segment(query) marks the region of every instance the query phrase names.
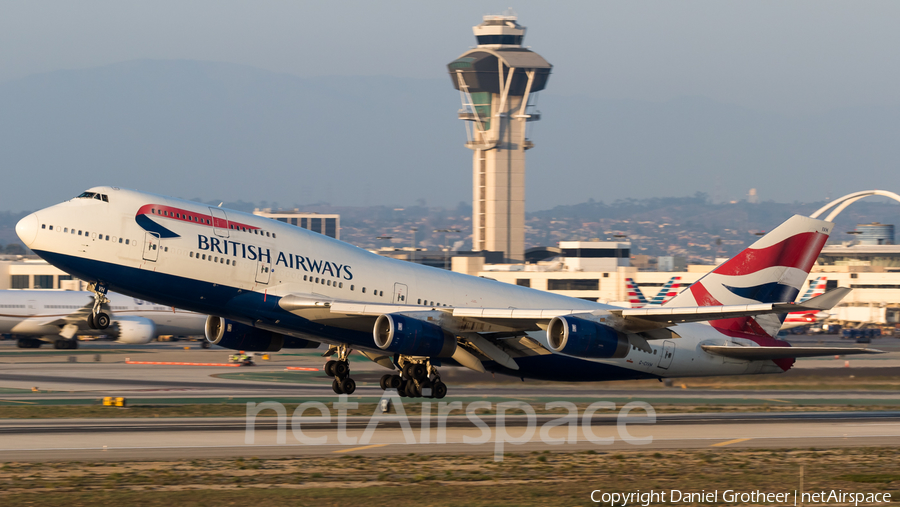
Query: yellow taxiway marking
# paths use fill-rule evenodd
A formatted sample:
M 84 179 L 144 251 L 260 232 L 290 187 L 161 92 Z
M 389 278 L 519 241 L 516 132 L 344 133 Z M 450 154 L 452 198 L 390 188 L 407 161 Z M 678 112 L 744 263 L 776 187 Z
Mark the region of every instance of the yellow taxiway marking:
M 371 445 L 346 449 L 338 450 L 332 452 L 334 453 L 342 453 L 369 449 L 387 446 L 389 444 L 375 444 Z
M 732 444 L 748 441 L 753 439 L 751 438 L 738 438 L 740 439 L 735 439 L 713 444 L 710 446 L 717 447 L 726 446 Z
M 771 401 L 783 403 L 791 403 L 790 401 L 775 399 L 761 398 L 761 400 L 766 401 Z
M 31 404 L 35 404 L 36 402 L 25 401 L 9 400 L 4 399 L 0 399 L 0 402 L 14 403 Z

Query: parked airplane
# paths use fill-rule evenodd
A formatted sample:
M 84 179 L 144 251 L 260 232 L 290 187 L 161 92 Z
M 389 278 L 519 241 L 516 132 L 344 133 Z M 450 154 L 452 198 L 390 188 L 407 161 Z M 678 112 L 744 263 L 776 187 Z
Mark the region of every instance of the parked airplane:
M 39 348 L 43 342 L 50 342 L 58 349 L 73 349 L 78 347 L 77 335 L 108 335 L 120 343 L 135 344 L 145 344 L 160 335 L 190 336 L 203 334 L 206 315 L 175 309 L 119 294 L 109 294 L 109 302 L 101 305 L 98 321 L 107 331 L 98 331 L 96 323 L 89 322 L 93 319 L 94 294 L 90 292 L 42 290 L 2 290 L 0 294 L 0 334 L 10 334 L 17 338 L 19 348 Z
M 881 352 L 854 348 L 796 347 L 775 338 L 785 314 L 794 311 L 816 311 L 831 308 L 850 291 L 842 287 L 801 304 L 793 303 L 834 224 L 796 215 L 661 307 L 621 308 L 378 256 L 321 234 L 251 214 L 115 187 L 95 187 L 68 201 L 34 212 L 17 223 L 16 232 L 25 244 L 50 263 L 93 285 L 95 323 L 108 290 L 207 314 L 206 335 L 210 342 L 237 350 L 274 351 L 286 346 L 317 346 L 320 341 L 331 345 L 325 371 L 335 378 L 332 387 L 336 393 L 352 393 L 357 385 L 349 375 L 349 355 L 353 349 L 384 367 L 402 371 L 382 377 L 381 388 L 397 388 L 401 395 L 443 397 L 447 391 L 436 367 L 455 364 L 519 377 L 572 381 L 589 381 L 781 372 L 790 368 L 797 357 Z
M 650 305 L 658 306 L 664 304 L 677 295 L 681 277 L 676 276 L 671 278 L 653 298 L 652 300 L 647 300 L 636 282 L 630 277 L 625 279 L 626 283 L 626 288 L 628 293 L 630 306 L 633 308 L 638 308 Z
M 787 315 L 781 328 L 783 330 L 813 324 L 820 320 L 828 317 L 828 312 L 802 311 L 800 312 L 792 312 Z M 810 284 L 807 290 L 798 301 L 801 303 L 826 292 L 826 287 L 827 277 L 821 276 L 813 280 Z

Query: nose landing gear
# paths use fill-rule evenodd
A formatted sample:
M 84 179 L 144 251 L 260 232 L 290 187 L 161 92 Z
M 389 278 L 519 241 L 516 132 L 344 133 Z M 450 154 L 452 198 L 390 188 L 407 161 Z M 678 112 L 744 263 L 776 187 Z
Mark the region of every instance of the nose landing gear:
M 349 377 L 350 369 L 348 357 L 352 350 L 346 345 L 342 345 L 337 348 L 338 359 L 326 362 L 324 369 L 326 374 L 330 377 L 334 377 L 332 388 L 336 394 L 352 394 L 356 388 L 356 384 L 354 380 Z
M 93 283 L 89 285 L 88 289 L 94 293 L 95 297 L 93 308 L 87 319 L 89 327 L 93 329 L 106 330 L 110 324 L 110 318 L 108 314 L 102 311 L 104 305 L 108 305 L 109 300 L 106 296 L 108 289 L 105 284 Z

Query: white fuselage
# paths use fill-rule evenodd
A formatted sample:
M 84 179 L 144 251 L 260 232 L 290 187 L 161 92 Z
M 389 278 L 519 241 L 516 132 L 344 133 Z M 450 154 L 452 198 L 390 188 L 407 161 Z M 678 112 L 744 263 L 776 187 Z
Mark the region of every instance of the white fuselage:
M 265 321 L 270 327 L 279 325 L 278 317 L 263 313 L 265 298 L 304 295 L 330 300 L 422 306 L 423 311 L 437 306 L 601 311 L 615 308 L 584 300 L 386 258 L 305 229 L 250 214 L 156 195 L 111 187 L 97 187 L 90 190 L 108 197 L 106 201 L 81 197 L 35 212 L 16 228 L 28 246 L 51 263 L 87 281 L 98 281 L 117 291 L 163 304 L 223 317 L 250 324 Z M 737 341 L 702 323 L 671 326 L 679 338 L 650 341 L 653 353 L 632 348 L 626 357 L 618 359 L 575 359 L 549 350 L 519 372 L 522 376 L 554 376 L 542 366 L 572 371 L 573 365 L 586 370 L 597 369 L 597 379 L 742 374 L 782 371 L 771 361 L 730 360 L 704 352 L 700 344 L 725 345 Z M 333 332 L 342 326 L 338 323 L 319 332 L 313 327 L 303 333 L 325 343 L 348 343 L 346 336 Z M 378 351 L 368 330 L 368 341 L 361 332 L 351 347 Z M 547 346 L 544 332 L 531 332 L 527 335 Z M 569 358 L 568 362 L 546 362 L 550 358 Z M 258 311 L 241 304 L 261 305 Z M 608 376 L 601 372 L 617 370 Z

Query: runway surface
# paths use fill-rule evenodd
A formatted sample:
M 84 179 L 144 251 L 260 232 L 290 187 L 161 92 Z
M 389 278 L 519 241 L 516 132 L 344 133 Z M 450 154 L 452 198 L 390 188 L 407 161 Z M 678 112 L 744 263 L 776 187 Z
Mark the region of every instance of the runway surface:
M 90 343 L 75 351 L 27 350 L 14 349 L 10 342 L 0 342 L 0 403 L 25 401 L 94 399 L 105 396 L 124 396 L 130 399 L 157 399 L 161 398 L 200 399 L 239 397 L 255 398 L 332 397 L 331 380 L 321 372 L 285 372 L 285 366 L 322 367 L 325 361 L 320 350 L 272 354 L 268 360 L 258 359 L 257 366 L 237 368 L 196 366 L 140 365 L 126 364 L 125 359 L 166 361 L 226 362 L 230 351 L 223 349 L 200 349 L 196 342 L 163 343 L 125 348 L 117 344 Z M 696 389 L 680 389 L 677 379 L 674 388 L 664 388 L 662 384 L 644 382 L 637 388 L 629 388 L 627 383 L 610 384 L 604 383 L 572 384 L 531 381 L 471 372 L 458 368 L 442 368 L 442 377 L 449 387 L 449 396 L 456 398 L 504 397 L 521 398 L 625 398 L 687 400 L 781 400 L 774 403 L 802 400 L 820 400 L 900 404 L 900 393 L 896 390 L 868 390 L 851 388 L 824 390 Z M 846 358 L 799 360 L 797 368 L 784 376 L 813 371 L 850 378 L 854 375 L 897 375 L 900 370 L 900 353 L 895 352 L 873 358 L 849 359 L 852 368 L 844 368 Z M 389 371 L 354 355 L 350 367 L 358 388 L 354 396 L 381 397 L 378 378 Z
M 408 429 L 398 422 L 381 422 L 367 435 L 370 418 L 350 417 L 342 429 L 332 422 L 287 419 L 281 432 L 275 418 L 259 418 L 249 431 L 243 418 L 199 419 L 83 420 L 40 420 L 0 421 L 0 461 L 33 461 L 102 459 L 115 460 L 198 458 L 249 456 L 273 458 L 333 454 L 497 454 L 528 451 L 607 451 L 706 448 L 726 451 L 730 448 L 827 448 L 851 446 L 900 446 L 900 412 L 882 413 L 850 413 L 810 414 L 672 414 L 659 416 L 655 423 L 649 423 L 643 415 L 618 418 L 614 415 L 596 417 L 588 427 L 579 419 L 573 432 L 569 425 L 547 426 L 559 416 L 539 416 L 530 427 L 525 417 L 509 417 L 501 423 L 491 416 L 477 416 L 479 426 L 464 416 L 450 416 L 443 430 L 439 430 L 437 418 L 410 417 Z

